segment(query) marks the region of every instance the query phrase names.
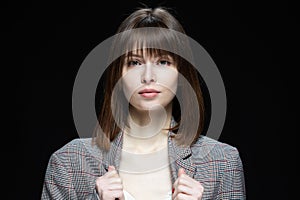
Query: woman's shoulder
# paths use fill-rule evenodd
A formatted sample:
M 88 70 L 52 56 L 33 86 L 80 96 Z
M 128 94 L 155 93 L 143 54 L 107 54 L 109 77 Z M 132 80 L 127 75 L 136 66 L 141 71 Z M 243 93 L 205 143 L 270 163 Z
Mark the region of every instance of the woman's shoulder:
M 94 145 L 92 139 L 93 138 L 76 138 L 67 143 L 53 153 L 52 156 L 55 156 L 61 158 L 67 157 L 71 157 L 75 158 L 79 156 L 82 157 L 99 157 L 102 153 L 95 143 Z
M 204 158 L 208 158 L 214 160 L 228 160 L 235 159 L 239 158 L 239 152 L 237 148 L 229 144 L 210 138 L 206 136 L 200 136 L 196 142 L 191 146 L 191 149 L 195 158 L 203 159 Z

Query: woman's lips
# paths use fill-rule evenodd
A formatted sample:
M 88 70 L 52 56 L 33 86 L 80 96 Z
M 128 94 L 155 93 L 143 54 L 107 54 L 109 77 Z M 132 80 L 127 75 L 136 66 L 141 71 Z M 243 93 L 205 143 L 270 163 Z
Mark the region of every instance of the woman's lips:
M 139 93 L 140 95 L 146 98 L 152 98 L 157 96 L 157 95 L 161 92 L 154 89 L 143 89 L 145 90 L 141 90 Z

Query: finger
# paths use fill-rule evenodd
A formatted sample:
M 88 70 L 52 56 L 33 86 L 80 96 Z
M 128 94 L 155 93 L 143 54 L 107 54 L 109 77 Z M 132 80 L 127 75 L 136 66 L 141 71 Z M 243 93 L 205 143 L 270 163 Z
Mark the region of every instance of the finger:
M 182 174 L 186 174 L 184 169 L 182 168 L 181 167 L 178 171 L 178 176 L 179 178 Z
M 196 182 L 191 178 L 186 175 L 181 175 L 175 182 L 173 186 L 174 187 L 174 191 L 172 196 L 174 197 L 179 193 L 180 193 L 179 189 L 177 189 L 183 186 L 189 188 L 189 191 L 193 188 Z M 187 192 L 188 192 L 188 191 L 184 191 Z
M 188 182 L 190 181 L 188 176 L 186 175 L 182 175 L 178 178 L 177 179 L 174 183 L 173 186 L 175 188 L 179 187 L 177 186 L 179 185 L 184 185 L 188 186 L 192 185 Z
M 190 187 L 183 185 L 179 185 L 175 190 L 172 196 L 176 197 L 179 193 L 183 193 L 188 195 L 192 195 L 193 193 L 192 187 L 191 189 Z
M 122 186 L 122 181 L 120 177 L 114 178 L 116 177 L 113 177 L 109 178 L 109 182 L 108 180 L 109 184 L 121 184 Z
M 183 193 L 179 193 L 176 197 L 172 198 L 175 200 L 192 200 L 195 199 L 191 196 Z
M 203 191 L 204 193 L 204 188 L 201 184 L 201 183 L 193 179 L 193 180 L 188 182 L 189 186 L 188 185 L 178 184 L 178 185 L 174 190 L 174 192 L 172 196 L 174 200 L 176 196 L 181 193 L 186 194 L 192 196 L 193 196 L 198 199 L 201 199 L 202 197 Z
M 111 165 L 108 167 L 108 172 L 111 171 L 115 170 L 115 167 Z
M 106 172 L 104 176 L 107 178 L 113 177 L 118 178 L 119 176 L 116 170 L 114 170 Z
M 114 166 L 110 166 L 109 165 L 108 170 L 107 174 L 108 172 L 108 177 L 113 177 L 118 178 L 119 176 L 118 172 L 117 171 Z
M 107 188 L 107 189 L 112 191 L 115 190 L 123 190 L 123 185 L 121 184 L 109 184 Z
M 102 199 L 107 199 L 111 200 L 120 199 L 118 200 L 124 199 L 124 197 L 123 190 L 108 190 L 110 191 L 103 192 Z
M 125 200 L 125 198 L 123 190 L 119 191 L 118 190 L 117 197 L 118 195 L 117 199 L 120 200 Z M 115 197 L 115 199 L 116 199 L 116 198 Z

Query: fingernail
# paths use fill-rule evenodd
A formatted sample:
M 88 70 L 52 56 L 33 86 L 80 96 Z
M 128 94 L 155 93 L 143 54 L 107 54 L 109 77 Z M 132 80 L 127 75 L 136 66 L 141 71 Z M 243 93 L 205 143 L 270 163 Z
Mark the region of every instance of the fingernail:
M 172 193 L 174 193 L 174 188 L 172 188 Z

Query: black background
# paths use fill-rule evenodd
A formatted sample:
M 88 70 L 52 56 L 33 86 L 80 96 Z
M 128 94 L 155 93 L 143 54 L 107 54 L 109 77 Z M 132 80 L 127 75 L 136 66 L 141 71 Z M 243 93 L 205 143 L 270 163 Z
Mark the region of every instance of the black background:
M 49 157 L 56 150 L 74 138 L 78 138 L 72 118 L 72 89 L 76 74 L 82 62 L 91 50 L 103 41 L 114 34 L 118 26 L 125 17 L 144 3 L 151 7 L 161 5 L 174 9 L 173 13 L 183 25 L 188 35 L 200 43 L 210 55 L 218 67 L 226 87 L 228 106 L 226 122 L 221 136 L 219 140 L 237 147 L 244 165 L 247 199 L 290 199 L 288 174 L 290 161 L 286 150 L 288 133 L 281 131 L 288 131 L 282 128 L 283 120 L 287 118 L 282 112 L 289 107 L 282 101 L 288 97 L 284 89 L 285 83 L 282 78 L 284 69 L 288 68 L 287 62 L 284 58 L 290 37 L 290 26 L 294 24 L 287 5 L 273 2 L 265 3 L 251 1 L 247 3 L 228 1 L 220 1 L 198 2 L 186 1 L 122 1 L 92 2 L 82 1 L 77 3 L 73 2 L 32 2 L 22 3 L 10 2 L 4 15 L 8 26 L 5 32 L 13 38 L 9 42 L 8 47 L 15 56 L 10 62 L 13 66 L 15 81 L 13 85 L 17 111 L 15 117 L 16 121 L 14 127 L 18 134 L 14 134 L 14 142 L 20 143 L 21 149 L 16 152 L 17 162 L 22 166 L 17 169 L 15 181 L 18 188 L 13 195 L 25 199 L 40 199 L 44 175 Z

